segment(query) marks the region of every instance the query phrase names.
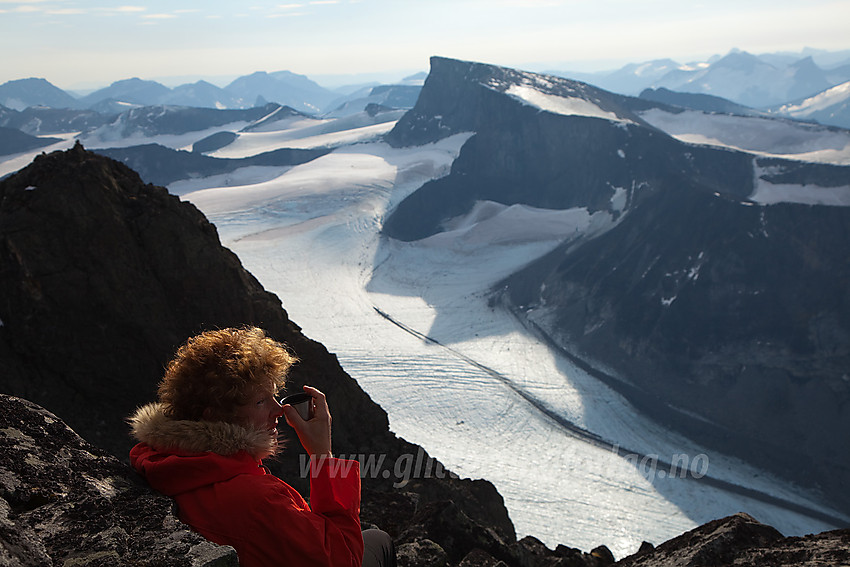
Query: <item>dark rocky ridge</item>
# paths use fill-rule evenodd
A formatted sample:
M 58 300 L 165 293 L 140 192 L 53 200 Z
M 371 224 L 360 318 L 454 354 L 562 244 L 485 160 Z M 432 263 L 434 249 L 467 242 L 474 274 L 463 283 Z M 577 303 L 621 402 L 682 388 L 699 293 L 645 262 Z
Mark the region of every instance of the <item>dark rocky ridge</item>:
M 639 98 L 676 107 L 715 113 L 736 114 L 745 116 L 754 115 L 764 115 L 765 113 L 756 110 L 713 95 L 697 93 L 677 92 L 662 87 L 657 89 L 649 88 L 645 89 L 640 93 Z
M 274 103 L 268 103 L 261 106 L 244 109 L 225 109 L 199 108 L 171 105 L 159 105 L 134 108 L 120 114 L 112 121 L 95 130 L 90 134 L 104 139 L 123 138 L 134 136 L 147 137 L 166 134 L 180 134 L 202 130 L 235 122 L 244 121 L 250 122 L 259 120 L 283 107 Z
M 180 343 L 203 329 L 255 323 L 292 347 L 302 361 L 292 371 L 291 391 L 309 382 L 327 393 L 334 417 L 334 448 L 336 455 L 385 455 L 389 470 L 405 456 L 427 460 L 427 453 L 390 433 L 386 413 L 365 394 L 324 347 L 304 336 L 283 310 L 279 298 L 265 290 L 220 243 L 214 226 L 192 205 L 181 201 L 163 188 L 144 184 L 136 173 L 120 163 L 84 150 L 79 144 L 71 150 L 39 156 L 31 165 L 0 183 L 0 391 L 34 401 L 62 418 L 89 441 L 124 460 L 132 443 L 123 419 L 141 404 L 152 401 L 164 366 Z M 456 566 L 476 552 L 512 565 L 546 565 L 567 553 L 591 566 L 598 563 L 580 550 L 548 550 L 531 537 L 518 541 L 499 492 L 487 481 L 415 472 L 412 481 L 397 487 L 398 477 L 379 474 L 363 479 L 362 521 L 381 526 L 393 535 L 407 564 L 414 564 L 422 548 Z M 34 537 L 27 527 L 50 515 L 61 528 L 75 509 L 86 519 L 108 505 L 112 519 L 121 515 L 120 505 L 87 501 L 93 483 L 74 484 L 45 495 L 38 495 L 39 477 L 19 452 L 43 450 L 46 463 L 56 451 L 64 455 L 51 436 L 96 456 L 103 467 L 89 469 L 86 460 L 64 460 L 65 472 L 45 472 L 63 479 L 78 475 L 121 479 L 121 501 L 139 493 L 127 487 L 128 467 L 77 440 L 59 424 L 24 431 L 34 442 L 17 443 L 20 412 L 35 412 L 30 420 L 41 423 L 44 413 L 23 402 L 3 398 L 0 413 L 16 422 L 0 432 L 0 494 L 8 505 L 2 543 L 13 554 Z M 308 480 L 300 477 L 300 446 L 291 432 L 288 450 L 269 468 L 304 493 L 308 493 Z M 96 540 L 115 533 L 119 547 L 128 538 L 104 524 L 72 524 Z M 67 536 L 56 548 L 67 553 Z M 100 564 L 116 564 L 112 555 Z M 120 547 L 118 557 L 130 552 Z
M 102 125 L 113 119 L 115 115 L 106 115 L 90 110 L 59 109 L 46 107 L 29 107 L 21 111 L 0 112 L 0 126 L 14 128 L 35 136 L 60 133 L 85 131 Z
M 94 152 L 123 163 L 135 171 L 148 183 L 165 186 L 177 180 L 206 177 L 231 172 L 243 167 L 252 166 L 291 166 L 305 163 L 328 153 L 330 149 L 305 149 L 283 148 L 243 158 L 216 158 L 194 151 L 176 150 L 157 144 L 144 145 L 116 148 L 98 149 Z M 232 134 L 229 132 L 221 132 L 218 134 Z
M 401 203 L 384 224 L 386 235 L 408 241 L 438 233 L 446 220 L 469 211 L 477 199 L 558 209 L 577 207 L 607 211 L 620 223 L 599 238 L 566 244 L 500 284 L 495 292 L 517 315 L 571 355 L 599 362 L 631 382 L 603 376 L 648 414 L 698 440 L 825 493 L 830 503 L 850 512 L 850 500 L 843 486 L 850 473 L 850 455 L 835 448 L 834 436 L 850 426 L 850 259 L 850 212 L 849 208 L 784 204 L 762 207 L 750 202 L 756 164 L 772 183 L 798 183 L 829 187 L 850 185 L 850 168 L 755 157 L 742 152 L 684 144 L 645 124 L 633 112 L 650 103 L 612 94 L 572 81 L 461 61 L 432 58 L 432 70 L 416 105 L 387 136 L 392 145 L 424 144 L 462 131 L 473 131 L 448 176 L 426 184 Z M 542 112 L 504 94 L 513 85 L 525 85 L 559 96 L 584 98 L 626 122 Z M 611 201 L 617 187 L 625 191 L 625 206 L 616 208 Z
M 39 138 L 28 134 L 20 130 L 13 128 L 9 128 L 0 126 L 0 156 L 9 155 L 24 152 L 53 144 L 62 140 L 56 138 Z

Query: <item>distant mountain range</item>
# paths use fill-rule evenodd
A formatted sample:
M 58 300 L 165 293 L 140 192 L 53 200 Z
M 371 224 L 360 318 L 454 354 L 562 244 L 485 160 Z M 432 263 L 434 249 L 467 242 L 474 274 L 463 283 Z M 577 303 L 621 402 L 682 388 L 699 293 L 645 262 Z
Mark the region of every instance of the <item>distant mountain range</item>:
M 613 92 L 634 96 L 647 89 L 706 95 L 726 99 L 738 105 L 787 117 L 843 127 L 850 124 L 847 107 L 849 87 L 834 89 L 850 80 L 850 52 L 826 52 L 806 51 L 796 54 L 778 53 L 755 55 L 735 49 L 724 56 L 716 56 L 705 62 L 681 64 L 669 58 L 629 64 L 615 71 L 591 73 L 550 70 L 551 74 L 585 82 Z M 275 103 L 314 115 L 342 116 L 361 111 L 369 104 L 405 109 L 412 107 L 421 88 L 422 76 L 417 74 L 392 85 L 373 84 L 332 90 L 321 86 L 307 77 L 287 71 L 257 72 L 239 77 L 223 88 L 202 80 L 170 88 L 158 82 L 136 78 L 124 79 L 82 97 L 76 97 L 40 78 L 18 79 L 0 85 L 0 105 L 19 112 L 38 105 L 58 109 L 92 110 L 107 116 L 114 116 L 135 107 L 162 105 L 225 109 L 241 109 Z
M 664 59 L 627 65 L 615 71 L 594 73 L 551 71 L 555 75 L 586 82 L 610 91 L 634 96 L 648 89 L 707 95 L 723 98 L 739 105 L 770 112 L 776 115 L 816 121 L 825 124 L 846 127 L 850 120 L 846 108 L 848 87 L 834 91 L 828 96 L 822 94 L 850 80 L 850 52 L 842 53 L 840 57 L 822 58 L 830 63 L 822 66 L 815 62 L 815 55 L 797 56 L 782 54 L 753 55 L 743 51 L 734 50 L 728 54 L 705 62 L 684 64 L 668 59 Z M 829 99 L 831 110 L 808 110 L 813 104 L 803 105 L 803 101 L 811 98 Z
M 343 112 L 361 111 L 369 102 L 397 108 L 409 108 L 413 106 L 422 82 L 420 76 L 412 76 L 398 85 L 372 85 L 359 87 L 345 94 L 322 87 L 305 76 L 285 71 L 273 73 L 259 72 L 237 78 L 222 89 L 204 80 L 171 88 L 154 81 L 133 78 L 117 81 L 90 94 L 77 98 L 41 78 L 32 78 L 10 81 L 0 86 L 0 105 L 9 109 L 21 111 L 31 107 L 48 107 L 56 109 L 92 110 L 102 114 L 114 115 L 136 107 L 161 105 L 224 109 L 245 109 L 275 103 L 311 114 L 321 114 L 336 110 Z

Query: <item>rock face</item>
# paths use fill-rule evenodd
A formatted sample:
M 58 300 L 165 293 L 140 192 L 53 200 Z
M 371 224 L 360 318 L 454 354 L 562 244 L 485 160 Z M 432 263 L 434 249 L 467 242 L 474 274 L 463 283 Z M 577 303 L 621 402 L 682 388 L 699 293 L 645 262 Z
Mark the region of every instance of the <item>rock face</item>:
M 82 439 L 53 414 L 25 400 L 0 394 L 0 564 L 11 567 L 42 567 L 48 565 L 121 565 L 187 567 L 236 567 L 239 563 L 234 549 L 209 542 L 180 523 L 173 515 L 173 502 L 168 498 L 154 494 L 127 465 Z
M 651 416 L 701 442 L 743 458 L 804 485 L 823 489 L 832 503 L 850 511 L 850 499 L 842 485 L 850 473 L 850 454 L 833 449 L 834 434 L 850 429 L 850 236 L 850 208 L 782 203 L 765 206 L 751 200 L 757 187 L 795 185 L 826 193 L 850 185 L 850 168 L 763 158 L 740 152 L 681 143 L 643 122 L 635 112 L 650 102 L 616 95 L 573 81 L 479 64 L 436 58 L 417 104 L 387 136 L 397 146 L 424 144 L 461 131 L 475 132 L 462 149 L 448 176 L 428 183 L 403 201 L 385 223 L 385 234 L 403 240 L 420 239 L 442 231 L 445 221 L 468 213 L 479 200 L 552 209 L 584 208 L 609 214 L 614 227 L 596 238 L 570 238 L 559 248 L 498 285 L 494 297 L 571 356 L 604 364 L 612 374 L 597 374 Z

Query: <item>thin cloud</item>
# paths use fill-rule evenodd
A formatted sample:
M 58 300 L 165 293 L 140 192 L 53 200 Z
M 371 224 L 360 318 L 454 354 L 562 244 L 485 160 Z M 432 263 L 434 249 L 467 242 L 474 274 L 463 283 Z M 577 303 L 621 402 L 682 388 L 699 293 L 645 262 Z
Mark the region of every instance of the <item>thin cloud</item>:
M 174 14 L 164 13 L 157 13 L 153 14 L 146 14 L 142 15 L 142 18 L 150 20 L 156 20 L 173 19 L 178 17 Z
M 51 9 L 45 10 L 45 13 L 52 15 L 78 15 L 88 13 L 85 11 L 80 9 L 72 8 L 65 8 L 61 9 Z

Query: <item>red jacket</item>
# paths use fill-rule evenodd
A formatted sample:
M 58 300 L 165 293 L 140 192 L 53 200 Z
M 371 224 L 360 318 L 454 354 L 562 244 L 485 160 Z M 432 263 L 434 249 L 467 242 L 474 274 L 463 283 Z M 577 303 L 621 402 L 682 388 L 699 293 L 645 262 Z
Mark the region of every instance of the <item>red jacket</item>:
M 251 446 L 228 456 L 209 451 L 186 450 L 186 446 L 197 450 L 199 436 L 204 437 L 203 430 L 219 426 L 208 422 L 175 422 L 163 417 L 155 404 L 139 411 L 131 420 L 136 436 L 144 441 L 133 448 L 130 454 L 131 463 L 147 480 L 152 488 L 175 499 L 180 519 L 209 540 L 236 548 L 241 567 L 304 566 L 330 565 L 360 567 L 363 554 L 363 543 L 359 519 L 360 497 L 360 471 L 358 462 L 328 459 L 317 467 L 311 466 L 311 504 L 307 504 L 298 492 L 277 477 L 267 473 Z M 172 436 L 182 439 L 186 428 L 190 431 L 190 440 L 175 445 Z

